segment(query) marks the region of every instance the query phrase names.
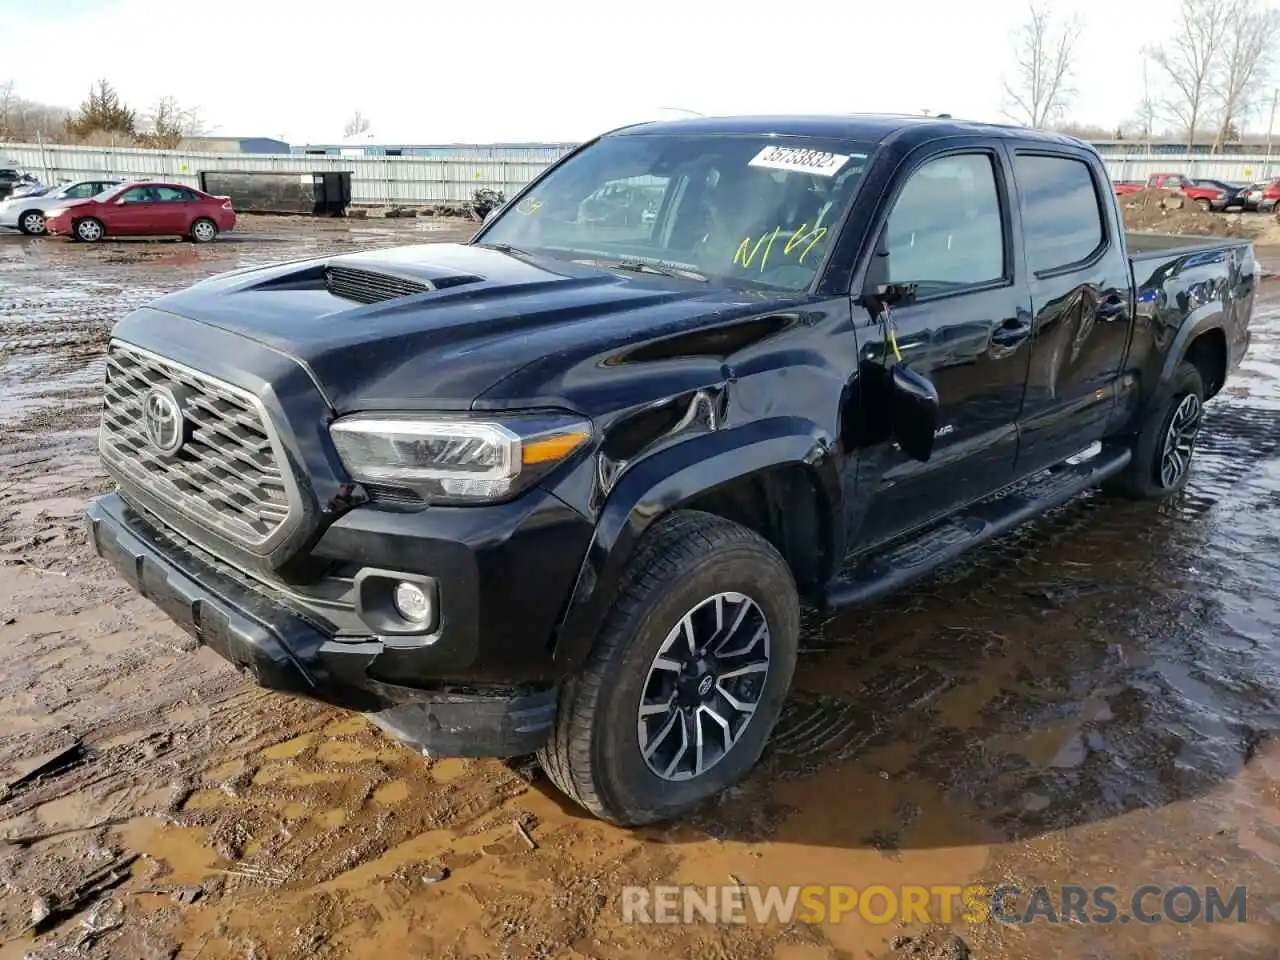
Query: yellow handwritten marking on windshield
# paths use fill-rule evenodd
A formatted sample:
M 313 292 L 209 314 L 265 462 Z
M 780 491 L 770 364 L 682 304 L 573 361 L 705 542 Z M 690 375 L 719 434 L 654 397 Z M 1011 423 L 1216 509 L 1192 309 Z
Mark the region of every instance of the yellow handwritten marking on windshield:
M 757 255 L 763 250 L 760 260 L 759 272 L 763 273 L 776 240 L 784 229 L 780 226 L 769 233 L 763 234 L 753 242 L 751 237 L 744 238 L 735 252 L 733 262 L 735 266 L 740 265 L 744 268 L 750 268 Z M 827 233 L 827 227 L 816 227 L 809 231 L 807 222 L 798 228 L 786 239 L 783 248 L 783 256 L 791 256 L 794 250 L 802 246 L 796 262 L 803 263 L 805 258 L 813 248 Z
M 532 215 L 540 209 L 544 202 L 539 199 L 531 199 L 517 208 L 517 211 L 523 215 L 528 216 Z

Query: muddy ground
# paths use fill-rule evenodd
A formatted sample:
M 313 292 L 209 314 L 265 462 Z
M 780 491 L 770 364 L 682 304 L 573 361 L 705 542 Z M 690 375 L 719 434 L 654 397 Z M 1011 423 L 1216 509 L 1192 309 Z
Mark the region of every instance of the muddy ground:
M 239 265 L 458 234 L 428 221 L 341 223 L 246 218 L 242 231 L 207 248 L 178 243 L 110 243 L 92 247 L 0 236 L 0 785 L 0 900 L 0 957 L 230 958 L 782 958 L 1277 957 L 1280 953 L 1280 425 L 1280 283 L 1265 288 L 1245 369 L 1212 405 L 1186 495 L 1160 507 L 1085 496 L 946 573 L 875 608 L 808 627 L 796 688 L 770 754 L 745 784 L 685 823 L 630 832 L 604 826 L 567 805 L 527 763 L 425 759 L 388 741 L 360 717 L 257 691 L 136 596 L 89 553 L 77 518 L 88 497 L 107 487 L 93 455 L 102 349 L 111 322 L 160 293 Z M 624 884 L 1113 885 L 1124 895 L 1142 885 L 1248 887 L 1247 921 L 1191 924 L 871 924 L 854 913 L 839 923 L 645 926 L 623 923 L 619 899 Z

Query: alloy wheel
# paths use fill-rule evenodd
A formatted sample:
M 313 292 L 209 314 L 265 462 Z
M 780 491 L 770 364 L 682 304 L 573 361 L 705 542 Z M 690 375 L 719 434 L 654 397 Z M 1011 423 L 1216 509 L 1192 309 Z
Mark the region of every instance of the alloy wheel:
M 710 770 L 728 754 L 750 723 L 764 691 L 770 665 L 771 638 L 768 622 L 757 603 L 741 593 L 723 592 L 706 599 L 685 614 L 665 638 L 648 671 L 637 715 L 638 743 L 647 767 L 657 776 L 668 781 L 690 780 Z
M 1177 486 L 1185 477 L 1189 469 L 1191 458 L 1203 415 L 1203 406 L 1199 397 L 1192 392 L 1182 398 L 1171 417 L 1163 443 L 1160 466 L 1160 482 L 1167 490 Z

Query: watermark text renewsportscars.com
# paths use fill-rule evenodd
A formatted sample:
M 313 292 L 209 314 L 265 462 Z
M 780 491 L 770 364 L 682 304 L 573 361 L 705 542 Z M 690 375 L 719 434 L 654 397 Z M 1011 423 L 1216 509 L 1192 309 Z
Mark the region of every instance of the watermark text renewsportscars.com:
M 1231 888 L 1185 885 L 1143 885 L 1124 890 L 1111 886 L 920 885 L 854 887 L 843 885 L 775 886 L 734 884 L 719 886 L 676 885 L 623 888 L 621 902 L 623 922 L 671 924 L 709 923 L 835 923 L 854 919 L 873 924 L 908 923 L 980 923 L 995 921 L 1010 924 L 1050 923 L 1127 924 L 1247 922 L 1247 889 L 1242 886 Z

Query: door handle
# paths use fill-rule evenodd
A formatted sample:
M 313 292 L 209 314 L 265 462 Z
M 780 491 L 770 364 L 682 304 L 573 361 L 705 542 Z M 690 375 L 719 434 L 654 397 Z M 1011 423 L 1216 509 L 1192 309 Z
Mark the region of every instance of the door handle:
M 1103 321 L 1113 321 L 1127 312 L 1127 299 L 1117 294 L 1111 294 L 1098 303 L 1096 310 L 1096 319 Z
M 991 333 L 991 342 L 1002 347 L 1012 347 L 1019 344 L 1030 336 L 1032 328 L 1030 322 L 1014 318 L 1008 318 Z

